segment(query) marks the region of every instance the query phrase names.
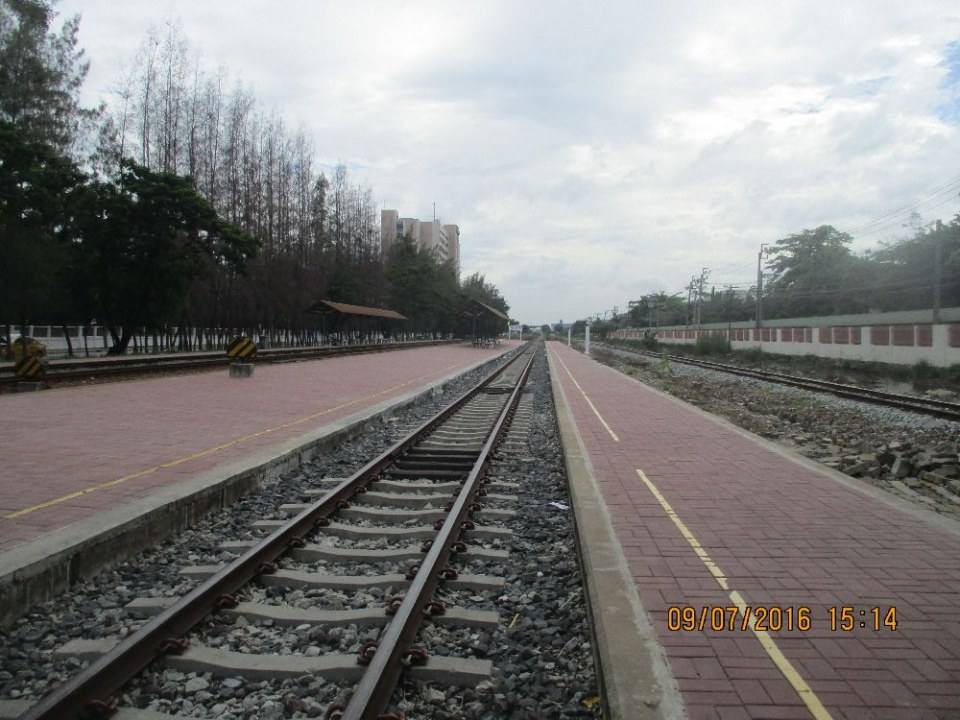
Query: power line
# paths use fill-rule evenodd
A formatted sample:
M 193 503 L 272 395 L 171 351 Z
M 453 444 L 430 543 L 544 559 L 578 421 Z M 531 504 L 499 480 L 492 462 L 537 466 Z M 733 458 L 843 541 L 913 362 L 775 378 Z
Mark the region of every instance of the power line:
M 898 218 L 884 225 L 880 225 L 870 230 L 856 234 L 860 237 L 868 237 L 893 228 L 897 225 L 905 226 L 903 221 L 907 218 Z M 955 202 L 960 203 L 960 198 L 955 198 L 951 197 L 946 199 L 935 205 L 924 209 L 929 212 Z
M 868 221 L 863 224 L 848 231 L 851 235 L 873 234 L 878 228 L 891 224 L 895 224 L 908 217 L 926 203 L 939 199 L 938 207 L 954 199 L 956 190 L 960 190 L 960 175 L 928 193 L 926 197 L 912 204 L 896 210 L 890 211 Z M 945 199 L 941 197 L 945 192 L 950 196 Z M 929 210 L 934 208 L 925 208 Z

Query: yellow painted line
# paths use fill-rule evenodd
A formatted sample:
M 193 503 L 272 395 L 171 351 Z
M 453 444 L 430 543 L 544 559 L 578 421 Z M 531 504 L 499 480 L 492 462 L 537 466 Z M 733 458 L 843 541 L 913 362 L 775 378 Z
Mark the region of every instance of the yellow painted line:
M 776 666 L 798 694 L 815 720 L 832 720 L 832 717 L 812 689 L 780 649 L 768 631 L 756 629 L 755 618 L 751 613 L 749 618 L 750 628 Z M 719 567 L 710 557 L 694 535 L 680 518 L 656 486 L 638 467 L 636 472 L 694 551 L 703 562 L 733 603 L 746 618 L 749 606 L 737 590 L 729 591 L 728 579 Z
M 558 353 L 553 354 L 567 373 L 573 383 L 582 395 L 593 412 L 614 441 L 620 442 L 620 438 L 617 435 L 611 428 L 597 409 L 594 404 L 575 378 Z
M 307 422 L 362 402 L 390 393 L 428 377 L 436 373 L 427 373 L 381 391 L 290 421 L 233 439 L 221 444 L 150 467 L 46 501 L 4 515 L 2 519 L 6 520 L 15 519 L 68 501 L 101 490 L 116 486 L 134 479 L 140 478 L 155 472 L 208 456 L 250 440 Z M 440 370 L 441 373 L 459 367 L 459 362 Z

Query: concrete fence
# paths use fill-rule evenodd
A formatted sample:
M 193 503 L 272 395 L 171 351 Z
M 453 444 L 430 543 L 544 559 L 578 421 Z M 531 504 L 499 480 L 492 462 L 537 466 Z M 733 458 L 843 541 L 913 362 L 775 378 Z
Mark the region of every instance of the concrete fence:
M 659 341 L 666 344 L 695 344 L 700 336 L 718 335 L 728 338 L 734 349 L 760 348 L 768 352 L 786 355 L 814 355 L 831 358 L 903 364 L 913 364 L 919 361 L 942 367 L 960 363 L 960 308 L 950 308 L 942 313 L 949 322 L 910 322 L 911 317 L 922 318 L 922 313 L 880 313 L 869 315 L 814 318 L 780 319 L 769 323 L 777 326 L 749 327 L 750 323 L 712 324 L 699 327 L 677 326 L 654 328 L 626 328 L 609 333 L 611 337 L 622 339 L 641 339 L 646 332 L 653 332 Z

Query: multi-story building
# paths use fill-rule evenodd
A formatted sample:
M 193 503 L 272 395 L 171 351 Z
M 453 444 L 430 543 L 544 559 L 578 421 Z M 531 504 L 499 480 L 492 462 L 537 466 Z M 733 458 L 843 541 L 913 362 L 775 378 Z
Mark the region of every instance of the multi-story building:
M 386 258 L 397 239 L 406 236 L 411 237 L 421 249 L 430 250 L 441 261 L 452 261 L 458 273 L 460 268 L 460 228 L 454 224 L 441 224 L 439 220 L 423 221 L 412 218 L 400 218 L 397 210 L 383 209 L 381 215 L 381 255 Z
M 449 258 L 453 261 L 454 266 L 459 274 L 460 266 L 460 233 L 459 226 L 455 224 L 447 224 L 443 226 L 446 234 Z

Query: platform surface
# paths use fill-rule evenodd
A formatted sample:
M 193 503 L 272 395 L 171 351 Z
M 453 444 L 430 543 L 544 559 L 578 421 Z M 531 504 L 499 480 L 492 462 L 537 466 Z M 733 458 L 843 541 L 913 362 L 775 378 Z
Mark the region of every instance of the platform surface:
M 633 380 L 558 343 L 549 343 L 556 381 L 561 384 L 642 603 L 656 629 L 690 718 L 733 720 L 739 718 L 960 718 L 960 534 L 949 521 L 884 499 L 768 443 Z M 741 625 L 743 606 L 790 609 L 810 608 L 810 629 L 759 633 Z M 696 629 L 672 631 L 667 627 L 671 607 L 694 607 Z M 709 610 L 724 607 L 723 630 L 712 630 Z M 896 608 L 896 630 L 882 625 L 889 608 Z M 850 608 L 853 628 L 844 632 L 843 608 Z M 735 630 L 727 630 L 730 607 L 736 608 Z M 874 607 L 880 608 L 880 629 L 872 629 Z M 832 629 L 829 608 L 836 608 L 837 629 Z M 704 607 L 708 609 L 703 631 L 698 629 Z
M 145 497 L 158 489 L 227 463 L 231 463 L 375 405 L 432 384 L 457 371 L 510 350 L 517 343 L 507 343 L 493 349 L 478 349 L 465 345 L 448 345 L 257 366 L 253 378 L 229 378 L 227 367 L 195 373 L 53 389 L 45 392 L 0 395 L 0 552 L 115 506 Z

